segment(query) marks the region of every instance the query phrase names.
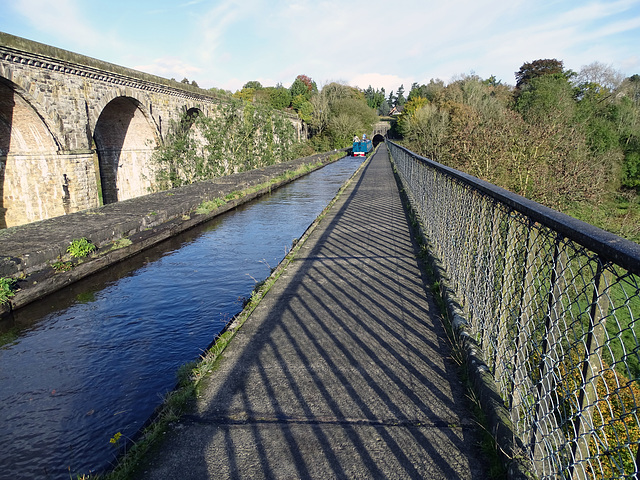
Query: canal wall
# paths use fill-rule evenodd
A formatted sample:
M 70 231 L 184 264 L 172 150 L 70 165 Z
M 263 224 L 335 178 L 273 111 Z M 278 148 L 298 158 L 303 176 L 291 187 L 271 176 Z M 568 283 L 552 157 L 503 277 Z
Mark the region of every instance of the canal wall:
M 0 230 L 0 276 L 16 279 L 15 296 L 7 303 L 0 306 L 0 318 L 8 316 L 11 312 L 115 263 L 119 262 L 184 231 L 201 224 L 243 203 L 250 201 L 303 175 L 335 160 L 334 151 L 278 164 L 127 200 L 58 217 Z M 97 247 L 96 251 L 83 259 L 72 258 L 66 251 L 72 241 L 85 237 Z M 206 213 L 196 213 L 197 208 L 203 203 L 226 198 L 226 202 Z M 310 169 L 283 177 L 305 166 Z

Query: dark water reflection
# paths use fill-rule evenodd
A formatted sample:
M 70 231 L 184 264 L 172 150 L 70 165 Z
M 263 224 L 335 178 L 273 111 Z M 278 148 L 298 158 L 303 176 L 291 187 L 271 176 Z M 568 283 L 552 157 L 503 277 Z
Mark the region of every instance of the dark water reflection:
M 347 157 L 274 192 L 270 195 L 222 216 L 200 229 L 185 233 L 104 272 L 93 276 L 17 313 L 11 320 L 0 322 L 0 332 L 14 331 L 16 339 L 0 348 L 0 479 L 37 478 L 70 479 L 70 472 L 85 473 L 107 469 L 118 453 L 108 440 L 119 431 L 126 437 L 134 436 L 175 383 L 175 373 L 179 366 L 197 358 L 221 329 L 242 307 L 242 300 L 250 294 L 257 280 L 263 280 L 285 255 L 292 243 L 318 215 L 362 161 Z

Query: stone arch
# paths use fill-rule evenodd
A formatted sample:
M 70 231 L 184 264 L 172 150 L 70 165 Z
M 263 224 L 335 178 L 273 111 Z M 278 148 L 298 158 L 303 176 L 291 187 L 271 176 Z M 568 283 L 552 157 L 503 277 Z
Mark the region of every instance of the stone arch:
M 182 122 L 184 123 L 183 127 L 190 130 L 195 137 L 198 142 L 203 143 L 205 139 L 201 131 L 197 130 L 195 123 L 198 116 L 204 115 L 204 112 L 200 108 L 196 107 L 186 108 L 185 106 L 185 111 L 186 115 L 182 118 Z
M 202 110 L 198 107 L 190 107 L 184 106 L 182 109 L 182 114 L 179 120 L 184 123 L 183 127 L 187 129 L 193 128 L 195 122 L 197 117 L 204 114 Z
M 188 118 L 193 118 L 199 115 L 202 115 L 203 113 L 200 107 L 193 107 L 189 108 L 185 107 L 185 111 L 186 113 Z
M 379 144 L 384 142 L 385 141 L 383 135 L 379 134 L 381 133 L 376 133 L 378 134 L 375 134 L 372 140 L 372 141 L 374 148 Z
M 143 109 L 140 101 L 130 96 L 118 96 L 105 105 L 96 122 L 93 135 L 98 160 L 103 204 L 112 203 L 148 194 L 154 185 L 155 170 L 152 164 L 152 154 L 157 142 L 157 131 Z
M 11 89 L 23 100 L 29 105 L 40 119 L 53 138 L 59 150 L 64 150 L 64 144 L 63 121 L 58 113 L 57 106 L 50 101 L 43 92 L 33 87 L 37 80 L 32 79 L 16 71 L 9 65 L 0 65 L 0 83 L 3 83 Z
M 69 206 L 69 180 L 72 175 L 66 168 L 64 161 L 59 155 L 60 144 L 40 112 L 34 107 L 33 100 L 16 84 L 4 78 L 0 78 L 0 228 L 8 227 L 27 223 L 67 213 Z
M 142 93 L 130 88 L 109 88 L 104 92 L 94 101 L 87 107 L 91 112 L 88 119 L 88 126 L 91 132 L 95 132 L 96 125 L 102 113 L 113 100 L 124 97 L 129 98 L 136 103 L 141 113 L 147 120 L 149 124 L 154 130 L 154 137 L 160 138 L 161 134 L 159 125 L 151 111 L 145 107 L 147 105 L 154 110 L 150 99 Z

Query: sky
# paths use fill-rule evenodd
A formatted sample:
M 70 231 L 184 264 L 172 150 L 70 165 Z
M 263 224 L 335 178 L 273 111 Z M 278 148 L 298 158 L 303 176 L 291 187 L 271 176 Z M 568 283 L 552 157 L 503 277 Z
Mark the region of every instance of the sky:
M 0 31 L 166 78 L 195 80 L 202 89 L 214 87 L 235 92 L 249 81 L 258 80 L 263 86 L 290 85 L 299 73 L 311 77 L 319 87 L 335 81 L 362 88 L 384 88 L 387 93 L 403 85 L 407 95 L 413 83 L 426 84 L 431 79 L 440 79 L 447 83 L 464 75 L 475 74 L 484 79 L 493 75 L 504 84 L 515 85 L 514 73 L 525 63 L 538 59 L 553 58 L 563 61 L 565 68 L 579 71 L 581 67 L 596 62 L 610 66 L 626 76 L 640 73 L 640 0 L 312 0 L 0 0 Z

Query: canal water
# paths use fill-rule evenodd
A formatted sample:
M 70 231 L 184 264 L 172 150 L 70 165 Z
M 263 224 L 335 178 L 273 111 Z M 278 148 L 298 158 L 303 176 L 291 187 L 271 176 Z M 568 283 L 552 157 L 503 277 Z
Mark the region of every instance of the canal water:
M 361 163 L 362 159 L 347 156 L 270 194 L 221 216 L 199 229 L 190 231 L 15 313 L 13 318 L 0 322 L 0 333 L 13 335 L 0 349 L 0 479 L 76 479 L 76 474 L 105 471 L 114 462 L 118 451 L 109 440 L 118 432 L 125 438 L 134 437 L 176 382 L 176 372 L 179 366 L 198 358 L 228 321 L 241 310 L 243 300 L 248 297 L 257 282 L 266 278 L 291 248 L 293 240 L 300 237 Z

